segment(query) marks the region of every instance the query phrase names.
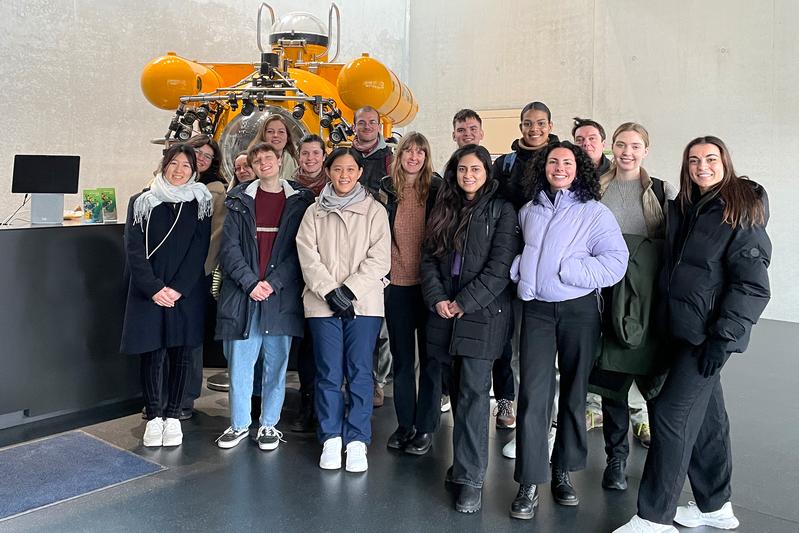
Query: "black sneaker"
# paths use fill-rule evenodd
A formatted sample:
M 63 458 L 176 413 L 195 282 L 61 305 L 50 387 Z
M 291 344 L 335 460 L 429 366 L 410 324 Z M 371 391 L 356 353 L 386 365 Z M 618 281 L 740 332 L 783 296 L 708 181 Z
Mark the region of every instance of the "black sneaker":
M 229 449 L 234 447 L 249 435 L 249 427 L 240 431 L 236 431 L 230 426 L 225 432 L 216 439 L 216 444 L 223 449 Z
M 282 438 L 282 433 L 273 426 L 264 427 L 263 426 L 259 428 L 256 440 L 260 449 L 265 451 L 277 449 L 280 441 L 286 442 Z

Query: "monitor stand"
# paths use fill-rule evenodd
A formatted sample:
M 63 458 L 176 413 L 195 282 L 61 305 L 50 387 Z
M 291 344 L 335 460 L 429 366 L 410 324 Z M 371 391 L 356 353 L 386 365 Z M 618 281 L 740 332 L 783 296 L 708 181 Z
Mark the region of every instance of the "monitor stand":
M 64 194 L 55 194 L 35 193 L 31 195 L 31 224 L 49 224 L 47 225 L 63 224 Z

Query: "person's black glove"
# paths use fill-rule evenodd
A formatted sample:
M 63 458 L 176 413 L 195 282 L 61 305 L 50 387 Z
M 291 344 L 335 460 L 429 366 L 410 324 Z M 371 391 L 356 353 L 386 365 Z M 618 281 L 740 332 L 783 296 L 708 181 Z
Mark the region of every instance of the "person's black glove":
M 698 365 L 699 373 L 708 378 L 714 375 L 723 367 L 730 355 L 725 349 L 724 345 L 707 339 L 698 358 Z
M 355 315 L 352 301 L 355 299 L 355 294 L 345 285 L 340 286 L 342 287 L 337 288 L 325 295 L 325 299 L 332 312 L 334 317 L 341 318 L 354 318 Z

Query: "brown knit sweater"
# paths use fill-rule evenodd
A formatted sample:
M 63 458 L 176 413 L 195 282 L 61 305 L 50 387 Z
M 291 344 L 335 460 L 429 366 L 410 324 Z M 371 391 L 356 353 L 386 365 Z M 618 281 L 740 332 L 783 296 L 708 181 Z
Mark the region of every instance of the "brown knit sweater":
M 403 191 L 403 198 L 398 202 L 394 225 L 394 236 L 391 252 L 391 283 L 400 286 L 408 286 L 417 285 L 421 282 L 420 275 L 420 268 L 425 226 L 425 204 L 419 202 L 415 189 L 412 184 Z

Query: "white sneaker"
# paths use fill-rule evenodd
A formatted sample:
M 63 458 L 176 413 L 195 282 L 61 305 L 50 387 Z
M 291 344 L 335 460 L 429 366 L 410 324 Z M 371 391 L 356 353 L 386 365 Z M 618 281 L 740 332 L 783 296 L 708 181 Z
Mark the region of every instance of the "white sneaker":
M 509 442 L 502 448 L 502 455 L 507 458 L 512 459 L 516 459 L 516 437 Z
M 677 506 L 676 515 L 674 521 L 683 526 L 691 528 L 705 525 L 720 529 L 736 529 L 739 525 L 738 519 L 734 516 L 732 507 L 730 502 L 726 502 L 719 510 L 703 514 L 694 501 L 690 501 L 687 506 Z
M 320 468 L 330 470 L 340 469 L 341 465 L 342 437 L 335 437 L 329 439 L 324 442 L 322 452 L 319 463 Z
M 182 444 L 183 435 L 180 421 L 176 418 L 166 418 L 163 434 L 163 446 L 177 446 Z
M 512 459 L 516 459 L 516 437 L 503 447 L 502 451 L 502 455 L 507 458 Z M 550 431 L 548 437 L 548 452 L 551 461 L 552 452 L 553 452 L 556 435 L 556 429 L 554 426 Z
M 164 422 L 162 418 L 157 417 L 147 422 L 143 438 L 143 445 L 147 447 L 159 447 L 163 445 Z
M 671 525 L 660 524 L 646 520 L 635 515 L 629 522 L 613 531 L 613 533 L 678 533 L 677 528 Z
M 368 463 L 366 455 L 366 447 L 365 443 L 358 441 L 351 441 L 346 448 L 346 471 L 351 472 L 365 472 L 368 468 Z
M 441 397 L 440 408 L 441 413 L 445 413 L 451 410 L 451 406 L 450 397 L 447 395 L 442 395 Z

